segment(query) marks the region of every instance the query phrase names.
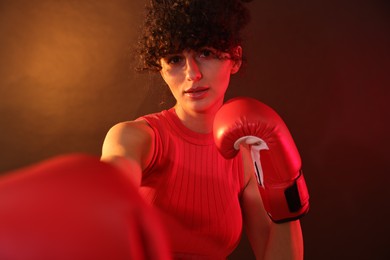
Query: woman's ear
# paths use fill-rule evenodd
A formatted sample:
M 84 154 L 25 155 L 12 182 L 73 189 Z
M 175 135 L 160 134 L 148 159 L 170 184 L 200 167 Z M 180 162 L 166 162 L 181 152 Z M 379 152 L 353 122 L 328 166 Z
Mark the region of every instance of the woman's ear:
M 233 52 L 234 59 L 233 60 L 233 65 L 231 70 L 231 74 L 234 74 L 238 72 L 241 66 L 242 62 L 242 47 L 240 46 L 236 46 Z

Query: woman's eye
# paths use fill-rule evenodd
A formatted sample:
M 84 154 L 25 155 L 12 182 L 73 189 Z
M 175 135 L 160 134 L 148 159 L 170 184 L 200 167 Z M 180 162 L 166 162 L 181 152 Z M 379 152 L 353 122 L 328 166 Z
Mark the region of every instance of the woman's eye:
M 203 58 L 214 58 L 216 55 L 215 51 L 209 49 L 205 49 L 200 51 L 200 55 L 199 56 Z
M 174 65 L 179 63 L 183 60 L 182 57 L 178 56 L 173 56 L 166 59 L 166 60 L 168 64 Z

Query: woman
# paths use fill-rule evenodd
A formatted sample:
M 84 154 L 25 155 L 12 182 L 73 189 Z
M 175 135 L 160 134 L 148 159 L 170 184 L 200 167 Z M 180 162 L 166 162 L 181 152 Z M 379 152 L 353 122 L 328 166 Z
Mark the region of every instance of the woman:
M 227 161 L 219 154 L 214 142 L 212 132 L 214 116 L 223 103 L 225 93 L 229 84 L 230 76 L 238 72 L 242 62 L 241 32 L 250 18 L 244 2 L 249 1 L 229 0 L 154 0 L 148 7 L 142 36 L 139 42 L 139 52 L 141 60 L 141 69 L 159 72 L 177 101 L 173 108 L 154 114 L 144 116 L 133 121 L 119 123 L 110 129 L 103 144 L 102 159 L 127 169 L 131 174 L 142 196 L 159 210 L 167 231 L 173 257 L 180 259 L 224 259 L 233 251 L 239 241 L 244 222 L 253 251 L 258 259 L 301 259 L 303 254 L 303 244 L 299 220 L 278 224 L 273 223 L 265 212 L 253 173 L 249 171 L 243 171 L 244 164 L 241 155 Z

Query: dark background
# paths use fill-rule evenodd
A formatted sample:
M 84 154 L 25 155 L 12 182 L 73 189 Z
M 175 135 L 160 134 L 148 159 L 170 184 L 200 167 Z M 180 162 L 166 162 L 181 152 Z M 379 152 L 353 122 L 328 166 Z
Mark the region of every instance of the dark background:
M 390 10 L 388 1 L 306 0 L 301 1 L 275 0 L 257 0 L 249 4 L 253 19 L 245 34 L 244 53 L 248 61 L 239 74 L 233 77 L 227 98 L 239 95 L 252 96 L 266 103 L 279 112 L 290 128 L 302 157 L 304 170 L 311 197 L 311 211 L 301 222 L 304 234 L 306 259 L 390 259 L 388 212 L 390 194 L 389 147 L 389 126 Z M 99 1 L 45 0 L 0 0 L 0 172 L 4 173 L 56 155 L 74 152 L 84 152 L 99 156 L 105 133 L 115 123 L 160 110 L 171 105 L 162 82 L 157 75 L 137 74 L 130 68 L 134 58 L 129 49 L 134 44 L 141 21 L 144 1 L 124 0 Z M 251 254 L 245 238 L 230 258 L 235 259 L 250 258 Z

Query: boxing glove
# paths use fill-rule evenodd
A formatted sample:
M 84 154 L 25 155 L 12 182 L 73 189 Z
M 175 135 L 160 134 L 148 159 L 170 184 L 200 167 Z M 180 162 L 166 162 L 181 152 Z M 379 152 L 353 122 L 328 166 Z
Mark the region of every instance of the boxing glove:
M 98 157 L 80 154 L 70 154 L 51 158 L 33 165 L 10 172 L 4 173 L 0 176 L 0 259 L 19 260 L 47 260 L 52 259 L 61 260 L 70 259 L 77 260 L 94 259 L 98 260 L 109 259 L 154 259 L 167 260 L 171 258 L 165 233 L 156 212 L 142 199 L 127 173 L 107 163 L 100 162 Z
M 219 151 L 225 158 L 229 159 L 235 157 L 239 150 L 241 142 L 244 142 L 249 145 L 253 164 L 258 183 L 259 190 L 263 201 L 264 207 L 270 217 L 274 222 L 279 223 L 298 219 L 307 213 L 309 206 L 309 195 L 301 168 L 301 159 L 295 144 L 287 127 L 278 114 L 272 109 L 266 105 L 252 98 L 240 97 L 226 102 L 219 110 L 216 115 L 214 121 L 213 130 L 215 142 Z

